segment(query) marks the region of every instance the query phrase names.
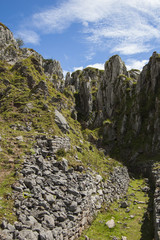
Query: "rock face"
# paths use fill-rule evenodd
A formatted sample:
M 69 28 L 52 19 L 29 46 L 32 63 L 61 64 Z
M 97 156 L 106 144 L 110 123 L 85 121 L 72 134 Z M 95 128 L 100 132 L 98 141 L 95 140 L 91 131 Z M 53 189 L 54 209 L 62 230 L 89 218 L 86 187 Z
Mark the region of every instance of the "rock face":
M 118 55 L 116 55 L 112 57 L 105 63 L 105 68 L 104 75 L 102 79 L 102 81 L 98 90 L 97 96 L 98 114 L 97 118 L 99 119 L 102 117 L 98 115 L 101 113 L 99 112 L 103 112 L 104 119 L 105 117 L 112 118 L 114 115 L 114 110 L 117 104 L 121 99 L 121 95 L 124 91 L 123 90 L 124 86 L 123 82 L 128 75 L 126 68 L 124 63 Z M 103 117 L 102 120 L 104 120 Z M 122 93 L 120 92 L 123 91 Z
M 80 172 L 68 167 L 68 161 L 65 159 L 56 162 L 54 152 L 63 147 L 68 149 L 69 139 L 61 138 L 58 146 L 58 136 L 53 139 L 48 139 L 45 137 L 37 137 L 37 142 L 35 150 L 36 154 L 31 156 L 31 155 L 25 157 L 21 173 L 24 177 L 19 180 L 19 183 L 14 184 L 12 187 L 15 194 L 15 206 L 18 217 L 18 221 L 13 225 L 9 224 L 5 221 L 3 221 L 2 226 L 3 230 L 1 234 L 1 239 L 13 239 L 26 240 L 31 239 L 35 240 L 42 239 L 60 240 L 75 239 L 79 236 L 86 225 L 91 222 L 93 218 L 104 202 L 110 203 L 115 199 L 117 199 L 126 192 L 129 182 L 129 178 L 127 170 L 125 167 L 116 167 L 110 176 L 107 182 L 103 182 L 102 177 L 91 170 L 88 170 L 84 173 L 80 171 Z
M 42 66 L 42 56 L 32 49 L 28 49 L 26 48 L 20 49 L 17 42 L 14 38 L 12 33 L 6 26 L 1 23 L 0 24 L 0 60 L 4 60 L 8 62 L 8 63 L 12 65 L 16 63 L 18 61 L 22 59 L 24 59 L 32 55 L 36 57 L 39 61 Z
M 14 44 L 17 48 L 18 46 L 14 38 L 12 33 L 11 32 L 6 26 L 1 23 L 0 26 L 0 47 L 4 47 L 4 45 L 10 44 Z
M 9 29 L 4 25 L 0 23 L 0 60 L 7 60 L 9 63 L 14 64 L 18 58 L 18 54 L 19 48 L 17 43 L 13 36 L 13 35 Z
M 75 96 L 76 98 L 76 108 L 78 112 L 79 120 L 84 122 L 85 120 L 86 126 L 98 127 L 102 125 L 104 121 L 108 118 L 110 119 L 114 118 L 116 114 L 116 110 L 119 106 L 118 105 L 122 102 L 122 98 L 126 101 L 127 96 L 126 89 L 131 89 L 130 94 L 132 94 L 132 90 L 134 83 L 136 83 L 139 73 L 137 70 L 128 72 L 127 71 L 124 63 L 117 54 L 109 59 L 105 64 L 105 71 L 92 68 L 87 68 L 82 71 L 77 71 L 73 73 L 69 79 L 69 75 L 67 75 L 67 85 L 73 85 L 77 92 Z M 123 105 L 120 107 L 125 107 L 125 101 Z M 132 78 L 135 77 L 135 79 Z
M 160 121 L 159 116 L 160 88 L 159 84 L 160 70 L 160 56 L 155 51 L 147 64 L 143 69 L 141 73 L 137 70 L 132 70 L 127 72 L 125 65 L 119 56 L 116 55 L 110 58 L 105 64 L 105 71 L 100 72 L 93 69 L 89 71 L 84 70 L 72 73 L 71 77 L 67 76 L 67 84 L 72 84 L 75 88 L 76 109 L 78 113 L 78 120 L 82 123 L 84 127 L 95 128 L 99 127 L 101 129 L 104 146 L 108 152 L 114 152 L 115 148 L 123 158 L 128 158 L 133 161 L 137 156 L 143 152 L 158 152 L 160 147 Z
M 61 130 L 66 133 L 67 132 L 69 131 L 69 126 L 66 120 L 62 114 L 57 110 L 55 110 L 55 121 Z
M 70 78 L 68 74 L 66 77 L 66 84 L 73 87 L 72 91 L 75 92 L 76 109 L 78 113 L 78 120 L 82 122 L 87 126 L 92 125 L 95 119 L 95 117 L 97 109 L 97 93 L 101 78 L 102 78 L 103 74 L 104 71 L 88 67 L 82 71 L 79 70 L 73 73 L 72 74 Z
M 50 80 L 54 85 L 57 90 L 62 91 L 63 91 L 64 85 L 64 80 L 63 71 L 61 67 L 60 62 L 55 60 L 49 59 L 48 60 L 44 60 L 43 67 L 44 67 L 44 71 L 46 75 L 47 76 L 48 76 Z

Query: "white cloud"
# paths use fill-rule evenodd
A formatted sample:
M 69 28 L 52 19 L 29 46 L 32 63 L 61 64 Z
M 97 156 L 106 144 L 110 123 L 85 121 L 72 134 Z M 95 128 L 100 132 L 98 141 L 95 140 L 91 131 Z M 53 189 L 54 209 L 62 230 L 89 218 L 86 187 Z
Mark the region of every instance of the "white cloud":
M 145 47 L 145 43 L 144 45 L 136 43 L 135 44 L 133 43 L 124 43 L 120 44 L 121 45 L 114 47 L 116 48 L 113 48 L 111 52 L 118 52 L 125 55 L 129 55 L 138 53 L 147 52 L 151 50 L 151 46 L 147 45 Z
M 89 23 L 88 25 L 88 22 L 85 21 L 82 23 L 84 27 L 88 27 Z
M 109 6 L 112 6 L 113 2 L 115 2 L 118 0 L 112 0 L 112 2 L 107 0 L 95 0 L 97 1 L 89 0 L 70 0 L 66 1 L 62 1 L 58 8 L 53 6 L 53 7 L 49 9 L 33 15 L 34 24 L 38 27 L 46 31 L 61 31 L 66 28 L 71 24 L 74 22 L 80 22 L 84 25 L 88 26 L 88 22 L 96 22 L 105 17 L 106 11 L 109 12 Z
M 73 71 L 82 70 L 83 70 L 83 66 L 79 66 L 81 67 L 75 67 L 74 66 Z
M 95 48 L 93 51 L 92 47 L 86 54 L 85 57 L 87 61 L 88 61 L 92 60 L 95 55 Z
M 127 66 L 127 70 L 136 69 L 142 70 L 142 69 L 148 62 L 148 60 L 144 60 L 140 61 L 135 59 L 128 59 L 127 61 L 126 68 Z
M 64 70 L 63 71 L 64 79 L 66 75 L 69 71 L 65 70 Z
M 23 39 L 24 43 L 27 43 L 38 44 L 40 40 L 39 35 L 35 32 L 31 30 L 23 30 L 21 31 L 21 30 L 16 33 L 16 37 L 21 38 Z
M 133 0 L 131 1 L 121 0 L 67 0 L 65 1 L 60 1 L 59 5 L 51 7 L 49 9 L 33 15 L 33 25 L 46 33 L 50 33 L 61 32 L 70 27 L 72 23 L 80 23 L 82 28 L 82 34 L 90 44 L 91 49 L 95 48 L 95 52 L 97 47 L 102 48 L 106 47 L 112 52 L 119 52 L 123 54 L 132 54 L 149 51 L 155 47 L 154 42 L 160 44 L 160 0 Z M 93 58 L 92 54 L 86 57 L 88 61 Z
M 104 70 L 104 63 L 97 63 L 89 65 L 86 67 L 91 67 L 101 69 L 99 70 Z
M 94 63 L 96 64 L 91 64 L 86 66 L 85 68 L 87 68 L 88 67 L 97 68 L 101 70 L 104 70 L 104 63 Z M 82 70 L 84 69 L 84 67 L 82 66 L 78 67 L 75 67 L 74 66 L 73 71 Z

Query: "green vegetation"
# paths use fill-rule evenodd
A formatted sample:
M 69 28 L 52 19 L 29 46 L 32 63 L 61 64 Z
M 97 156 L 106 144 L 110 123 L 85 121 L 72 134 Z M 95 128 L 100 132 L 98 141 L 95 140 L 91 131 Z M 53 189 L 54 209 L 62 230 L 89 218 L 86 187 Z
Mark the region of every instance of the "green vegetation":
M 144 180 L 140 179 L 136 179 L 131 181 L 126 197 L 114 203 L 109 206 L 106 206 L 98 215 L 91 226 L 87 229 L 79 239 L 80 240 L 85 239 L 84 236 L 86 235 L 92 240 L 101 240 L 110 239 L 112 240 L 113 236 L 121 238 L 122 236 L 126 236 L 128 240 L 140 240 L 138 239 L 147 240 L 151 240 L 153 237 L 153 229 L 152 225 L 153 223 L 150 214 L 149 210 L 147 208 L 149 199 L 148 195 L 141 190 L 145 185 Z M 115 222 L 115 227 L 110 230 L 105 224 L 107 221 L 113 218 Z M 119 207 L 121 201 L 125 201 L 130 205 L 127 209 Z M 129 213 L 125 210 L 130 209 Z M 105 209 L 107 207 L 107 211 Z
M 2 23 L 0 21 L 0 26 L 5 27 L 3 28 L 8 29 L 8 27 Z
M 65 149 L 62 148 L 60 149 L 56 152 L 57 157 L 65 157 L 66 156 L 66 152 Z
M 108 124 L 112 124 L 112 121 L 109 119 L 107 119 L 103 121 L 103 125 Z
M 12 223 L 16 220 L 16 216 L 13 210 L 13 202 L 12 195 L 11 184 L 15 182 L 15 178 L 11 169 L 8 171 L 3 169 L 3 173 L 2 170 L 2 168 L 0 168 L 0 174 L 1 178 L 0 183 L 0 223 L 3 219 L 3 217 L 7 218 Z
M 19 47 L 22 47 L 24 44 L 23 40 L 21 38 L 17 38 L 16 41 Z

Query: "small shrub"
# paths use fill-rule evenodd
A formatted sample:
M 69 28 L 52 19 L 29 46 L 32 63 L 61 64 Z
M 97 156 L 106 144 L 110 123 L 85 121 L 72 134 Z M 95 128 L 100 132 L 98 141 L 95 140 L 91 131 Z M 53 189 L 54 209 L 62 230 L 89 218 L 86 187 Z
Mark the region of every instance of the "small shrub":
M 66 152 L 64 148 L 59 148 L 61 149 L 57 150 L 56 154 L 58 157 L 62 157 L 66 156 Z
M 19 47 L 22 47 L 24 44 L 23 40 L 21 38 L 17 38 L 16 41 Z
M 103 125 L 108 124 L 112 124 L 112 121 L 109 119 L 103 121 Z

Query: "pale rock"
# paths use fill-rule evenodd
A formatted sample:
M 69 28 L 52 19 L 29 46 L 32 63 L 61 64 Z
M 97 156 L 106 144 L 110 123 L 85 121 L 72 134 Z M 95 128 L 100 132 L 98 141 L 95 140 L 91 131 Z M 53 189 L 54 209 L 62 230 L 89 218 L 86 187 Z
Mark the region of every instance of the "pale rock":
M 115 223 L 114 219 L 110 219 L 112 220 L 107 221 L 105 225 L 109 228 L 110 228 L 110 229 L 115 227 Z
M 127 240 L 127 237 L 126 236 L 122 236 L 121 240 Z
M 55 121 L 61 130 L 66 133 L 67 132 L 69 131 L 69 126 L 64 116 L 56 109 L 55 110 Z
M 16 139 L 17 140 L 21 142 L 23 142 L 23 136 L 17 136 Z
M 36 232 L 31 231 L 33 230 L 23 229 L 25 230 L 21 230 L 19 233 L 18 239 L 21 240 L 33 240 L 37 239 L 38 235 L 38 233 Z

